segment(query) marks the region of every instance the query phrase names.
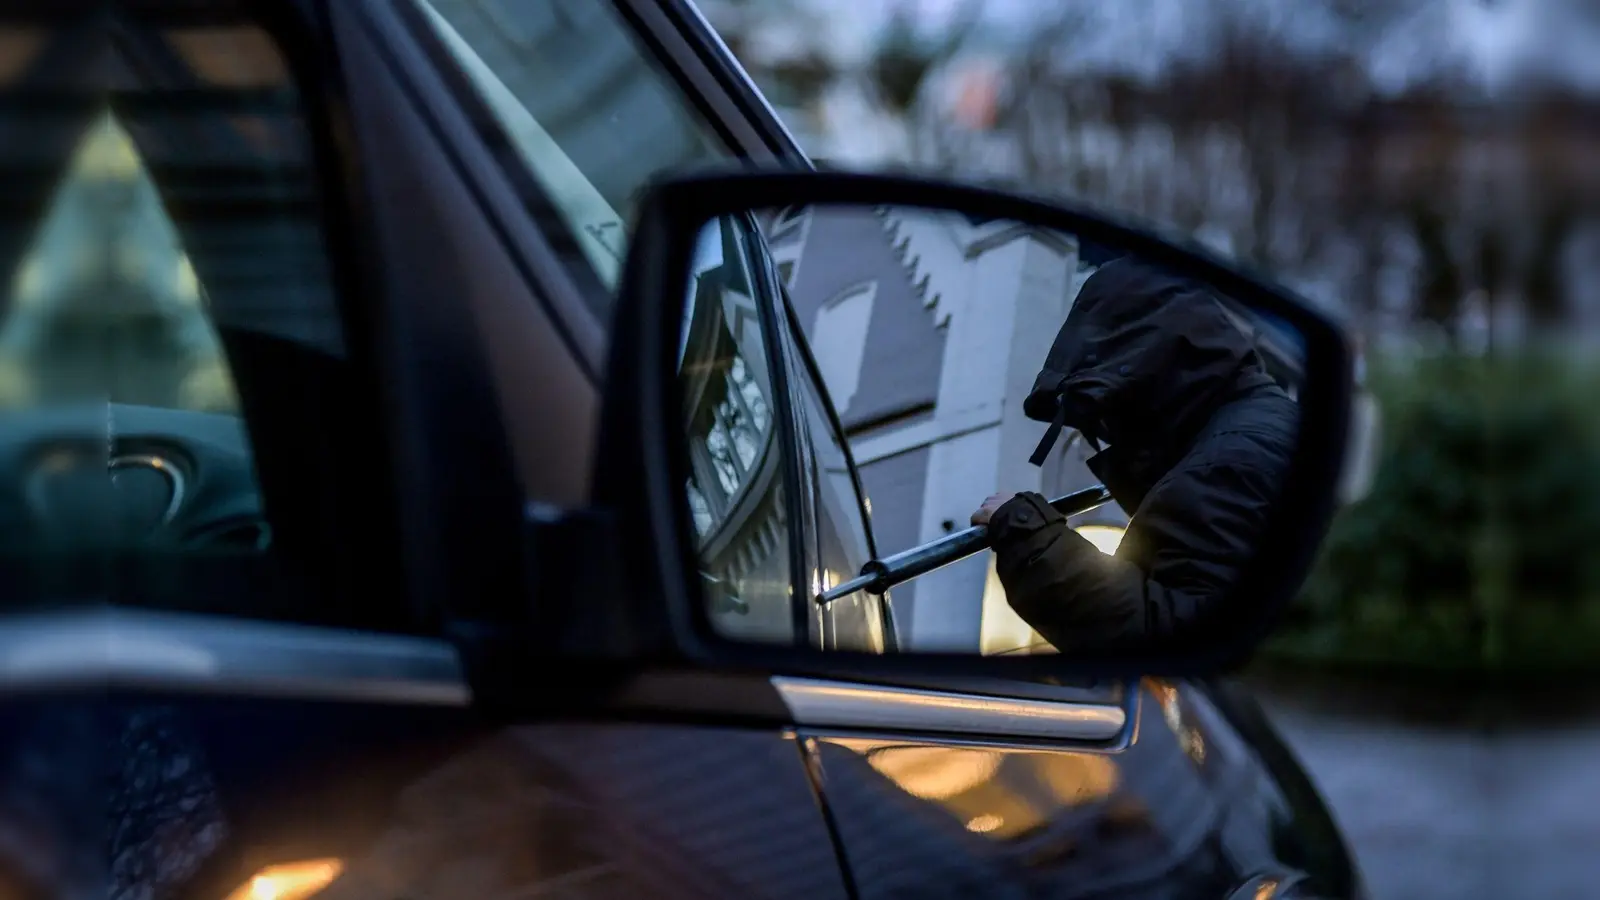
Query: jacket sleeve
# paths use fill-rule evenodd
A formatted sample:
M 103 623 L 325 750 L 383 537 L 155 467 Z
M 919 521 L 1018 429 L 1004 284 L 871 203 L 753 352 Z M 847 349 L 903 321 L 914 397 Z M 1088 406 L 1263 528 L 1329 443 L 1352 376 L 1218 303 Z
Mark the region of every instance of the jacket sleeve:
M 1174 473 L 1148 497 L 1131 522 L 1116 557 L 1107 556 L 1067 527 L 1064 519 L 1038 494 L 1021 494 L 1001 507 L 991 520 L 997 572 L 1009 604 L 1028 624 L 1064 653 L 1076 648 L 1108 649 L 1153 643 L 1173 637 L 1200 618 L 1218 600 L 1227 596 L 1259 544 L 1260 529 L 1271 498 L 1269 473 L 1238 465 L 1211 464 Z M 1128 554 L 1147 562 L 1142 568 L 1128 560 Z

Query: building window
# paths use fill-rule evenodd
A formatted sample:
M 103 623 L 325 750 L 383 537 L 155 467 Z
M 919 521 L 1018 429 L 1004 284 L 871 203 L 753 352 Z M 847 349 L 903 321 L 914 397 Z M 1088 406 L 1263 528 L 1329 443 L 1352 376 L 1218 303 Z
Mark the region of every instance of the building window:
M 868 333 L 877 285 L 875 281 L 851 287 L 818 309 L 812 333 L 811 347 L 819 370 L 837 412 L 842 416 L 848 410 L 857 390 L 866 350 Z

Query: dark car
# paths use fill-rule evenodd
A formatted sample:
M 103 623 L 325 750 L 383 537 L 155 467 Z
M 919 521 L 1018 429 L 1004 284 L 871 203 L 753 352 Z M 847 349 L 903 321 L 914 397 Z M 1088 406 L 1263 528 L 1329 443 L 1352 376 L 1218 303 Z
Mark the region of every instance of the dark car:
M 614 295 L 632 203 L 656 173 L 727 159 L 810 164 L 703 17 L 682 0 L 6 0 L 0 3 L 0 175 L 5 185 L 0 253 L 13 281 L 0 320 L 0 557 L 9 614 L 0 633 L 0 869 L 6 897 L 422 899 L 426 898 L 1363 897 L 1359 875 L 1319 795 L 1247 693 L 1226 682 L 947 681 L 889 684 L 792 678 L 776 686 L 789 699 L 849 691 L 873 720 L 852 728 L 730 720 L 742 683 L 694 672 L 641 684 L 529 664 L 518 686 L 555 711 L 535 721 L 504 712 L 518 696 L 472 700 L 473 660 L 538 656 L 540 643 L 471 658 L 457 649 L 494 643 L 493 622 L 556 628 L 521 607 L 525 587 L 578 590 L 549 570 L 605 550 L 556 510 L 581 506 L 598 479 L 599 412 Z M 795 373 L 780 404 L 810 410 L 770 477 L 849 449 L 783 295 L 756 294 L 782 332 L 767 361 Z M 875 555 L 863 496 L 847 510 L 803 502 L 779 519 L 811 557 Z M 1118 749 L 1065 732 L 1025 741 L 985 725 L 1037 706 L 1070 709 L 1128 738 Z M 895 639 L 887 605 L 867 604 L 830 618 L 819 640 L 885 650 Z M 955 698 L 983 714 L 932 736 L 904 716 L 931 698 Z M 564 535 L 565 555 L 522 552 L 529 531 Z

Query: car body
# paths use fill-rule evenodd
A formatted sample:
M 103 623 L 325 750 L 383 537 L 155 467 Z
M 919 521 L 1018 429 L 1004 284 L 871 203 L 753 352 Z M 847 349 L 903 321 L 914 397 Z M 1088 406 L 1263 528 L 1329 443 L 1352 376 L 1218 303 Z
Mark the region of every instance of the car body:
M 0 24 L 46 47 L 11 73 L 14 96 L 58 105 L 10 112 L 7 125 L 72 126 L 31 132 L 41 160 L 15 160 L 5 252 L 51 276 L 15 289 L 7 314 L 30 398 L 11 407 L 0 456 L 18 477 L 0 496 L 12 527 L 41 514 L 55 529 L 0 556 L 23 609 L 0 632 L 0 867 L 17 896 L 421 898 L 464 897 L 1091 897 L 1362 896 L 1358 873 L 1317 793 L 1246 692 L 1225 682 L 844 684 L 884 714 L 881 727 L 744 726 L 718 718 L 718 675 L 658 684 L 648 704 L 510 722 L 474 711 L 429 597 L 467 621 L 515 609 L 513 540 L 525 512 L 579 502 L 592 480 L 609 300 L 630 194 L 660 170 L 726 157 L 807 166 L 805 156 L 704 20 L 681 0 L 474 4 L 458 0 L 294 0 L 250 5 L 126 0 L 112 40 L 83 40 L 88 4 L 19 5 Z M 775 521 L 814 570 L 846 571 L 877 552 L 848 444 L 785 297 L 757 295 L 797 429 L 768 476 L 806 484 L 799 470 L 828 454 L 849 473 L 846 506 L 804 488 Z M 1023 740 L 961 721 L 907 726 L 904 714 L 932 695 L 986 706 L 992 718 L 1033 703 L 1114 714 L 1116 747 L 1049 735 Z M 61 182 L 111 191 L 90 217 L 110 230 L 106 246 L 149 264 L 79 273 L 33 232 L 77 234 Z M 795 617 L 808 642 L 892 649 L 897 635 L 887 602 L 865 597 L 821 619 Z M 148 316 L 147 345 L 84 343 L 110 311 Z M 92 93 L 119 123 L 100 143 L 78 143 Z M 84 463 L 114 476 L 116 499 L 73 484 Z M 161 530 L 171 545 L 119 545 L 128 528 Z M 102 404 L 83 404 L 79 375 L 115 388 Z M 528 692 L 589 691 L 579 670 Z M 107 375 L 82 362 L 115 358 L 130 367 Z M 167 358 L 191 360 L 182 379 L 161 374 Z M 87 94 L 74 72 L 112 72 Z M 376 384 L 351 359 L 396 376 Z

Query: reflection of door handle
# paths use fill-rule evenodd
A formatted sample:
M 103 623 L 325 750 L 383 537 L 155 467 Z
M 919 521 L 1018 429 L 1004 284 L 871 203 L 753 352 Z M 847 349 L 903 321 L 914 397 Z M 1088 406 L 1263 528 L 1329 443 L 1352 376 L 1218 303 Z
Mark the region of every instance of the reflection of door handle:
M 702 571 L 701 576 L 706 583 L 713 599 L 712 611 L 719 613 L 732 613 L 740 615 L 748 615 L 750 605 L 728 589 L 726 581 Z
M 990 543 L 987 527 L 979 525 L 968 528 L 880 560 L 872 560 L 866 563 L 857 577 L 822 592 L 815 597 L 818 605 L 825 605 L 861 590 L 880 595 L 894 586 L 958 561 L 988 548 Z M 1051 506 L 1065 516 L 1080 514 L 1105 504 L 1112 499 L 1109 491 L 1101 484 L 1050 501 Z

